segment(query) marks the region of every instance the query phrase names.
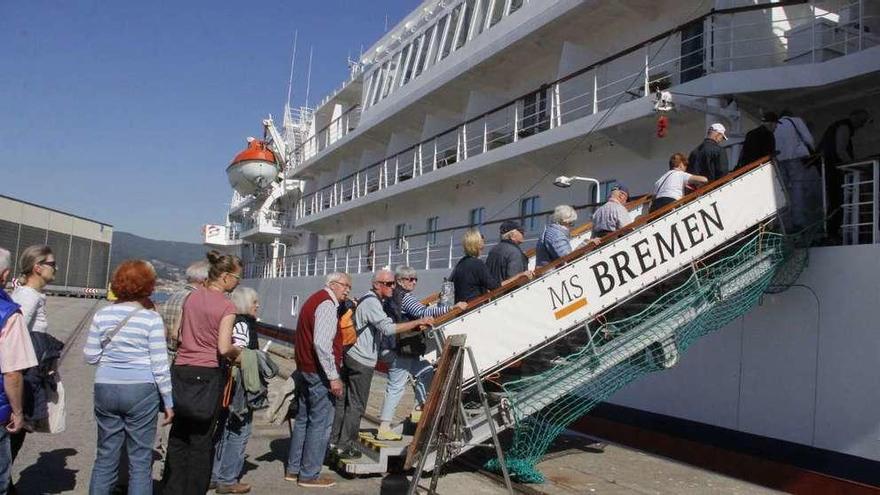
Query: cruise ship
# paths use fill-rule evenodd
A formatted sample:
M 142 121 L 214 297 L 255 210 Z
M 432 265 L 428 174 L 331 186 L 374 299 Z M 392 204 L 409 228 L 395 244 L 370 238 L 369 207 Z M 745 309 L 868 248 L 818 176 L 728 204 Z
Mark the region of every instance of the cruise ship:
M 788 110 L 805 120 L 817 142 L 828 126 L 858 108 L 880 116 L 880 0 L 689 0 L 425 0 L 362 54 L 340 86 L 313 108 L 285 105 L 280 126 L 269 116 L 227 168 L 233 191 L 226 224 L 203 227 L 204 243 L 239 251 L 246 263 L 244 284 L 259 290 L 262 322 L 281 336 L 295 327 L 299 306 L 336 270 L 352 274 L 355 294 L 366 292 L 374 269 L 409 265 L 419 270 L 418 296 L 435 294 L 461 255 L 460 238 L 467 229 L 480 228 L 486 239 L 486 253 L 497 241 L 500 221 L 517 218 L 526 230 L 525 248 L 533 247 L 556 204 L 574 205 L 584 223 L 617 183 L 626 183 L 632 195 L 649 194 L 673 152 L 687 153 L 702 142 L 711 123 L 724 123 L 730 137 L 724 144 L 730 164 L 737 163 L 745 133 L 759 124 L 763 112 Z M 614 394 L 599 410 L 619 420 L 660 427 L 840 476 L 876 483 L 880 456 L 880 398 L 874 378 L 880 347 L 877 318 L 880 290 L 880 240 L 878 203 L 880 128 L 872 121 L 853 135 L 856 162 L 845 165 L 860 193 L 850 198 L 846 227 L 860 234 L 843 236 L 842 244 L 809 248 L 806 268 L 789 291 L 764 295 L 757 307 L 697 342 L 671 369 L 645 376 Z M 483 330 L 503 336 L 504 327 Z

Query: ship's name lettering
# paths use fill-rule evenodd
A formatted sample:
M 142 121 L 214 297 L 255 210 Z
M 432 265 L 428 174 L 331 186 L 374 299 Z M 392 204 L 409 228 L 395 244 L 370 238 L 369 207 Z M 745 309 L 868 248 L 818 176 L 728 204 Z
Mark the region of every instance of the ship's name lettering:
M 713 202 L 708 206 L 688 215 L 673 223 L 664 231 L 655 233 L 638 240 L 610 255 L 609 261 L 599 261 L 589 266 L 601 296 L 611 292 L 614 288 L 623 286 L 640 276 L 646 274 L 712 237 L 725 229 L 717 203 Z

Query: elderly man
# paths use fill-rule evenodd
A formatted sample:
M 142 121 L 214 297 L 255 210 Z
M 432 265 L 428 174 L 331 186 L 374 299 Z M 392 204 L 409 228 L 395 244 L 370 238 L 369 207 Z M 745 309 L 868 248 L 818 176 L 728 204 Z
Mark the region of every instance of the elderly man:
M 727 174 L 729 170 L 728 160 L 726 151 L 719 144 L 727 139 L 726 129 L 721 123 L 714 123 L 708 127 L 707 136 L 701 144 L 691 152 L 688 158 L 690 169 L 688 170 L 691 174 L 705 176 L 711 181 L 717 180 Z
M 165 324 L 167 345 L 170 352 L 175 352 L 179 344 L 179 334 L 183 303 L 191 292 L 202 286 L 207 279 L 210 267 L 207 260 L 200 260 L 191 264 L 186 270 L 186 274 L 187 282 L 184 288 L 171 293 L 169 297 L 164 303 L 160 304 L 158 310 Z
M 615 231 L 633 222 L 633 219 L 625 205 L 629 197 L 629 190 L 625 185 L 618 183 L 612 189 L 606 203 L 597 209 L 592 216 L 592 235 L 593 239 L 598 239 L 607 234 Z
M 501 241 L 489 252 L 486 262 L 490 273 L 503 284 L 512 279 L 524 274 L 530 279 L 534 273 L 528 270 L 528 259 L 520 247 L 524 239 L 524 231 L 519 222 L 513 220 L 503 221 L 500 227 Z
M 433 318 L 428 317 L 397 324 L 386 314 L 382 302 L 391 297 L 396 283 L 394 273 L 386 269 L 375 272 L 372 282 L 372 289 L 359 299 L 355 315 L 355 324 L 358 336 L 357 340 L 346 353 L 343 361 L 342 376 L 344 387 L 343 400 L 338 401 L 331 436 L 331 443 L 335 445 L 338 457 L 342 459 L 355 459 L 362 456 L 357 446 L 357 440 L 361 418 L 364 412 L 369 394 L 372 377 L 382 339 L 400 333 L 408 332 L 433 323 Z
M 11 455 L 10 434 L 20 432 L 24 424 L 23 409 L 23 378 L 22 371 L 37 365 L 37 360 L 31 340 L 18 305 L 12 300 L 4 290 L 10 274 L 11 265 L 11 253 L 0 247 L 0 493 L 6 493 L 10 484 L 12 459 Z
M 558 258 L 562 257 L 570 253 L 572 249 L 570 242 L 570 229 L 574 224 L 578 217 L 576 212 L 570 205 L 558 205 L 554 210 L 550 223 L 546 225 L 536 245 L 536 266 L 539 267 L 546 265 Z
M 332 478 L 319 475 L 326 454 L 336 400 L 343 396 L 343 384 L 336 366 L 335 355 L 341 352 L 339 340 L 335 338 L 337 331 L 337 308 L 348 296 L 351 289 L 351 279 L 349 274 L 338 272 L 327 275 L 325 287 L 310 296 L 301 308 L 294 337 L 294 346 L 296 369 L 294 376 L 297 393 L 297 414 L 291 425 L 291 438 L 285 476 L 287 481 L 297 481 L 300 487 L 331 487 L 336 484 Z

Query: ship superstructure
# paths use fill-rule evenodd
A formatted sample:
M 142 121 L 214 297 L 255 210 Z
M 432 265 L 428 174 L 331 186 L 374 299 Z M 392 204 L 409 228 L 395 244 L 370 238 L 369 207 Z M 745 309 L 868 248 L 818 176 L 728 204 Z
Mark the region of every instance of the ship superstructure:
M 226 225 L 206 227 L 206 244 L 239 245 L 247 264 L 245 283 L 260 290 L 263 322 L 293 329 L 300 302 L 323 284 L 323 275 L 338 270 L 353 274 L 356 291 L 365 292 L 370 274 L 377 268 L 407 264 L 419 270 L 419 295 L 433 293 L 461 255 L 460 236 L 468 228 L 482 229 L 489 249 L 498 239 L 498 222 L 518 218 L 527 230 L 526 248 L 531 247 L 555 204 L 574 204 L 583 221 L 614 184 L 624 182 L 633 193 L 650 193 L 671 152 L 688 152 L 701 142 L 710 123 L 721 122 L 729 129 L 728 157 L 736 165 L 745 132 L 758 125 L 762 112 L 789 110 L 809 123 L 817 142 L 826 126 L 859 107 L 880 116 L 880 2 L 864 0 L 757 2 L 734 1 L 427 0 L 370 47 L 354 65 L 345 83 L 313 108 L 285 109 L 280 132 L 271 118 L 263 122 L 262 145 L 274 156 L 236 188 Z M 880 297 L 877 234 L 877 160 L 864 158 L 851 166 L 866 184 L 858 198 L 850 195 L 847 226 L 868 234 L 844 236 L 847 245 L 812 249 L 802 284 L 810 289 L 766 297 L 762 306 L 701 344 L 677 368 L 633 384 L 612 399 L 617 404 L 870 461 L 880 461 L 872 415 L 880 400 L 865 392 L 873 387 L 866 361 L 850 359 L 880 347 L 872 314 Z M 857 132 L 853 142 L 859 158 L 880 155 L 876 123 Z M 563 189 L 553 184 L 559 175 L 590 178 Z

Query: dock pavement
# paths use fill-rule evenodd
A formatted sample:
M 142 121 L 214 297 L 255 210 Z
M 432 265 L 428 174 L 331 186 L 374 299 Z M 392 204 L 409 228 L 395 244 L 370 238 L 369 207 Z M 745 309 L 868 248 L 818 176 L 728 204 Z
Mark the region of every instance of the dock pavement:
M 88 494 L 88 484 L 95 452 L 96 431 L 92 405 L 94 369 L 82 360 L 82 352 L 92 312 L 107 302 L 88 299 L 49 297 L 48 309 L 51 333 L 68 346 L 59 368 L 66 391 L 67 429 L 61 434 L 29 434 L 12 470 L 19 494 Z M 602 449 L 594 448 L 592 440 L 570 431 L 558 440 L 539 467 L 548 479 L 547 483 L 525 487 L 525 493 L 545 493 L 551 495 L 567 495 L 591 493 L 618 495 L 655 494 L 755 494 L 778 493 L 762 487 L 663 458 L 615 445 L 609 445 Z M 405 494 L 409 483 L 408 477 L 399 474 L 348 479 L 327 471 L 339 480 L 336 487 L 322 490 L 304 489 L 283 479 L 284 461 L 287 456 L 289 432 L 286 424 L 277 425 L 267 422 L 263 414 L 256 414 L 253 433 L 249 443 L 242 482 L 252 485 L 252 493 Z M 442 493 L 483 495 L 506 493 L 502 485 L 469 466 L 456 463 L 439 482 L 438 491 Z M 385 381 L 382 376 L 375 376 L 367 414 L 376 417 L 381 404 Z M 276 347 L 280 352 L 274 355 L 286 377 L 294 369 L 284 350 Z M 412 403 L 412 392 L 408 390 L 398 410 L 401 419 Z M 283 386 L 285 378 L 278 378 L 271 384 L 273 391 Z

